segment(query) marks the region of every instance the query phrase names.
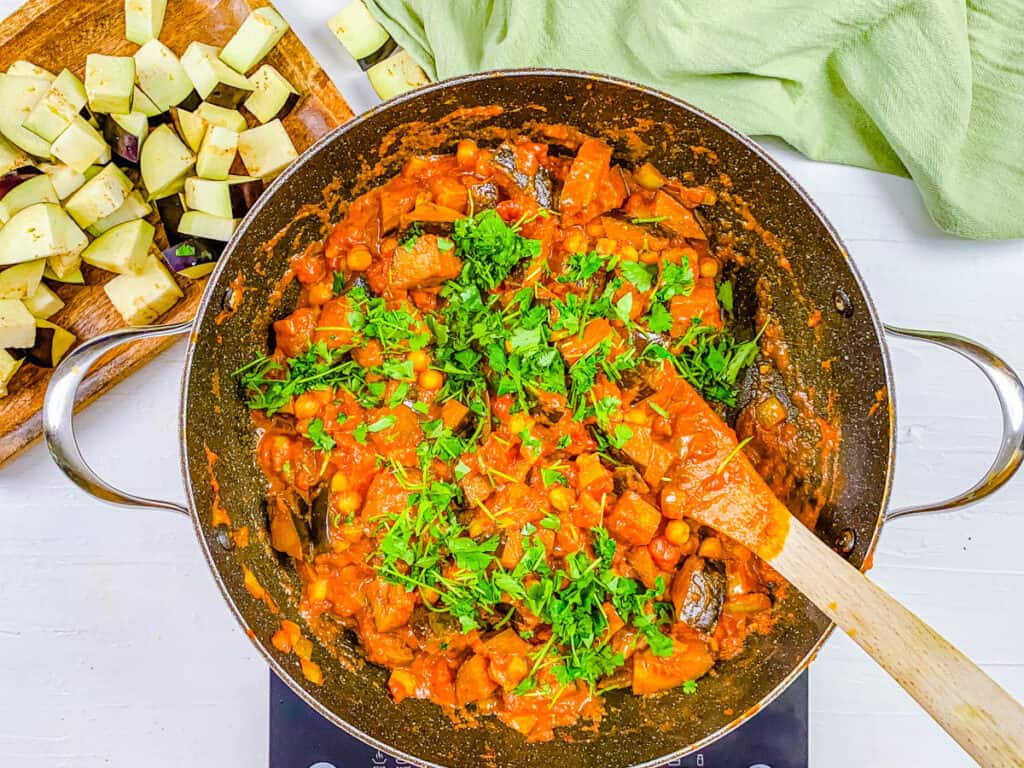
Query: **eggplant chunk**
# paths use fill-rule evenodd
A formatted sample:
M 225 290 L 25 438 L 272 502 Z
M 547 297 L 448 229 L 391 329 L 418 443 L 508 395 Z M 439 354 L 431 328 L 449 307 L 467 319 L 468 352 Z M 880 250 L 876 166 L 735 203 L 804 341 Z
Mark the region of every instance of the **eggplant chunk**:
M 475 211 L 479 211 L 496 207 L 499 200 L 499 191 L 496 184 L 491 181 L 469 186 L 469 195 Z
M 650 487 L 644 480 L 635 467 L 630 465 L 625 465 L 616 468 L 613 472 L 613 476 L 614 490 L 617 495 L 621 495 L 627 491 L 633 491 L 640 494 L 650 493 Z
M 516 155 L 514 147 L 508 144 L 502 144 L 495 153 L 494 158 L 494 162 L 508 174 L 512 180 L 520 189 L 525 190 L 530 186 L 530 177 L 519 169 L 516 162 Z
M 717 561 L 709 561 L 695 555 L 690 555 L 672 582 L 671 595 L 677 619 L 698 631 L 707 634 L 714 633 L 724 602 L 726 587 L 726 578 L 721 563 Z
M 533 179 L 533 193 L 539 206 L 543 208 L 552 209 L 554 201 L 554 194 L 552 180 L 546 168 L 542 167 L 538 169 Z
M 326 483 L 321 486 L 320 490 L 313 499 L 309 507 L 309 522 L 310 540 L 315 553 L 330 551 L 331 540 L 330 533 L 330 515 L 329 510 L 330 492 L 329 487 Z

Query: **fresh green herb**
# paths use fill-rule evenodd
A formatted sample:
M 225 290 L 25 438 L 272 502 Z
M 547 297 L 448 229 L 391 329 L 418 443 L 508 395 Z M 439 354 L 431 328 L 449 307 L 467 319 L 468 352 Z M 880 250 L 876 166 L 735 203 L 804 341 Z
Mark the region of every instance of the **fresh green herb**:
M 367 445 L 368 431 L 368 426 L 364 423 L 360 423 L 353 431 L 352 435 L 354 440 L 361 445 Z
M 638 291 L 645 293 L 650 290 L 657 275 L 657 265 L 649 265 L 633 261 L 624 261 L 619 264 L 619 269 L 625 279 L 635 286 Z
M 682 686 L 682 690 L 685 695 L 691 695 L 696 694 L 697 690 L 697 685 L 696 681 L 692 680 L 686 680 Z
M 632 438 L 633 434 L 632 430 L 624 424 L 617 424 L 614 428 L 609 436 L 609 443 L 615 448 L 620 449 Z
M 552 513 L 548 513 L 540 522 L 540 526 L 549 530 L 557 531 L 561 529 L 561 521 L 558 516 Z
M 738 443 L 720 463 L 716 469 L 715 474 L 720 474 L 726 467 L 752 439 L 752 436 L 748 436 Z
M 464 261 L 463 270 L 458 281 L 477 285 L 489 291 L 497 287 L 508 275 L 512 268 L 525 259 L 538 256 L 541 251 L 540 241 L 525 238 L 519 235 L 517 229 L 506 224 L 494 209 L 488 209 L 473 216 L 457 220 L 454 224 L 453 238 L 457 254 Z
M 651 217 L 635 217 L 630 220 L 632 224 L 640 225 L 645 224 L 659 223 L 667 219 L 669 216 L 653 216 Z
M 655 402 L 651 401 L 648 401 L 649 406 L 655 413 L 664 418 L 670 418 L 670 415 L 668 411 Z
M 371 424 L 367 425 L 368 432 L 375 433 L 388 429 L 395 425 L 396 421 L 396 417 L 392 415 L 384 415 Z
M 333 273 L 332 286 L 332 291 L 334 296 L 336 297 L 341 295 L 344 289 L 346 281 L 344 272 L 336 271 Z
M 572 283 L 581 282 L 589 279 L 599 271 L 606 268 L 609 261 L 612 257 L 600 254 L 595 251 L 591 251 L 587 253 L 577 253 L 571 254 L 565 266 L 563 274 L 557 279 L 561 283 Z
M 718 285 L 717 294 L 717 298 L 724 311 L 730 315 L 733 313 L 734 301 L 734 288 L 731 280 L 724 280 Z
M 437 238 L 437 244 L 438 250 L 443 252 L 451 250 L 454 246 L 453 242 L 446 238 Z
M 648 328 L 652 331 L 658 333 L 668 333 L 673 328 L 673 319 L 668 309 L 661 302 L 652 304 L 647 318 Z
M 572 443 L 572 438 L 567 434 L 560 437 L 555 446 L 560 449 L 564 449 L 568 447 Z
M 175 255 L 183 257 L 195 255 L 196 251 L 194 246 L 186 243 L 178 245 L 175 251 Z
M 315 448 L 324 452 L 330 452 L 336 445 L 335 441 L 325 430 L 323 421 L 318 417 L 311 420 L 308 425 L 307 433 Z
M 558 485 L 569 486 L 568 480 L 564 474 L 554 467 L 546 467 L 541 470 L 542 481 L 545 487 L 549 487 L 553 485 Z
M 399 239 L 399 244 L 404 247 L 407 251 L 412 251 L 417 241 L 424 233 L 420 222 L 414 222 L 408 227 Z

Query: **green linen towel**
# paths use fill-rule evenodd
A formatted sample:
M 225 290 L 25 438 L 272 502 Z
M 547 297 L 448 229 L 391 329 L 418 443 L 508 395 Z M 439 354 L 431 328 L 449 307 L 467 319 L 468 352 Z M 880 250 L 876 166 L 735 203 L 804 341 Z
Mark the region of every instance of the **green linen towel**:
M 934 221 L 950 233 L 969 238 L 1024 238 L 1024 4 L 1015 0 L 881 0 L 425 0 L 365 0 L 372 13 L 434 80 L 482 70 L 531 66 L 565 67 L 612 74 L 663 89 L 717 116 L 747 134 L 778 136 L 809 157 L 911 176 Z

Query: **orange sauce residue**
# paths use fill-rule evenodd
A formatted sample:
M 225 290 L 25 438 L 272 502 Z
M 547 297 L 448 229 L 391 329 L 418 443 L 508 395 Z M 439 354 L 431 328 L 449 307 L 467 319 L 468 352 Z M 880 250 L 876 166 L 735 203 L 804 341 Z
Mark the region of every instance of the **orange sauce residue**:
M 277 614 L 279 610 L 274 600 L 266 591 L 252 572 L 247 566 L 243 565 L 244 585 L 246 589 L 252 597 L 265 603 L 272 613 Z
M 878 411 L 887 398 L 887 391 L 885 387 L 876 391 L 874 397 L 875 397 L 875 401 L 868 410 L 868 418 L 873 417 Z
M 320 666 L 311 659 L 313 647 L 312 642 L 303 635 L 298 625 L 287 619 L 281 621 L 281 628 L 275 632 L 271 639 L 271 643 L 275 648 L 283 653 L 293 653 L 299 658 L 302 671 L 307 680 L 321 686 L 323 682 L 323 675 Z
M 214 526 L 224 525 L 230 528 L 231 522 L 229 514 L 222 504 L 220 496 L 220 485 L 214 473 L 214 464 L 218 460 L 218 456 L 204 442 L 204 450 L 206 454 L 209 482 L 214 495 L 211 507 L 211 524 Z
M 249 545 L 249 531 L 248 526 L 242 526 L 235 531 L 232 535 L 233 541 L 238 548 L 243 548 Z

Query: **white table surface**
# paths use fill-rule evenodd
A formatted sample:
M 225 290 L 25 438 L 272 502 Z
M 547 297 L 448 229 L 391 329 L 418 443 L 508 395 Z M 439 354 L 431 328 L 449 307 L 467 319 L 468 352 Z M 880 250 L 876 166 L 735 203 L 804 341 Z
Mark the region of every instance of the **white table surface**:
M 0 471 L 0 765 L 24 768 L 88 768 L 112 766 L 251 768 L 267 763 L 267 670 L 222 602 L 187 521 L 169 513 L 131 511 L 105 506 L 73 488 L 38 444 Z M 771 151 L 813 196 L 843 235 L 885 321 L 901 325 L 957 331 L 991 346 L 1024 372 L 1024 242 L 973 242 L 946 237 L 930 222 L 910 181 L 857 169 L 814 163 L 774 144 Z M 953 641 L 1012 693 L 1024 699 L 1024 473 L 997 495 L 963 512 L 898 521 L 885 528 L 871 577 Z M 966 488 L 985 471 L 996 447 L 998 410 L 983 377 L 964 360 L 935 348 L 893 343 L 899 421 L 894 504 L 935 499 Z M 810 672 L 810 747 L 812 768 L 969 766 L 969 759 L 841 632 L 830 639 Z M 182 499 L 175 423 L 183 348 L 180 343 L 83 413 L 77 425 L 84 452 L 100 473 L 127 488 L 157 496 Z M 323 23 L 338 3 L 278 0 L 278 6 L 357 112 L 376 101 L 361 75 Z M 18 0 L 0 0 L 0 18 L 14 10 Z

